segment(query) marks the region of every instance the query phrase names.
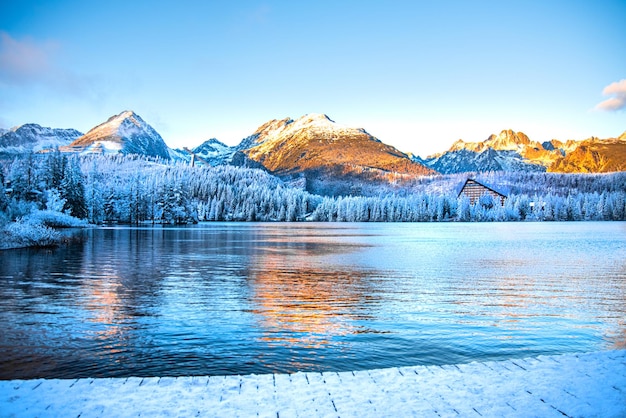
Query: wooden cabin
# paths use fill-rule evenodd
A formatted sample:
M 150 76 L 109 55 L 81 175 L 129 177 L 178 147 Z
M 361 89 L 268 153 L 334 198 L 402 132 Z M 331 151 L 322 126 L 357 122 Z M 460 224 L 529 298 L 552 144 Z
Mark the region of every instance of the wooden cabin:
M 458 195 L 458 197 L 465 196 L 469 198 L 471 205 L 474 205 L 482 195 L 489 194 L 500 201 L 500 204 L 503 206 L 507 196 L 503 194 L 498 192 L 491 188 L 472 179 L 467 179 L 461 190 Z

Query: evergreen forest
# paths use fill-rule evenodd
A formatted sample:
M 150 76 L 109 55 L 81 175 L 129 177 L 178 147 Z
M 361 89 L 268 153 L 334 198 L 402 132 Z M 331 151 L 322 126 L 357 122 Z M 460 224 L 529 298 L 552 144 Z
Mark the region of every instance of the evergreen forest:
M 213 167 L 192 166 L 187 163 L 174 163 L 132 155 L 103 155 L 81 156 L 56 151 L 43 154 L 31 154 L 3 161 L 0 171 L 0 223 L 5 239 L 11 235 L 22 235 L 35 228 L 34 236 L 49 233 L 49 227 L 110 224 L 184 224 L 205 221 L 303 221 L 346 222 L 537 221 L 610 221 L 626 219 L 626 172 L 599 174 L 569 174 L 522 172 L 496 172 L 425 176 L 392 184 L 366 185 L 367 194 L 355 195 L 312 194 L 299 182 L 285 181 L 263 170 L 225 165 Z M 472 178 L 506 195 L 504 205 L 486 193 L 473 205 L 459 192 L 467 178 Z

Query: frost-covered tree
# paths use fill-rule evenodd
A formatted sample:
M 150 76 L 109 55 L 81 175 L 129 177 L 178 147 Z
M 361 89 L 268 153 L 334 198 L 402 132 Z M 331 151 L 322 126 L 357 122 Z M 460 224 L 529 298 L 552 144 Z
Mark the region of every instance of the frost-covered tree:
M 54 212 L 62 212 L 66 203 L 66 199 L 62 198 L 60 192 L 56 189 L 49 189 L 45 191 L 46 209 Z
M 83 181 L 83 177 L 77 157 L 73 157 L 68 159 L 64 169 L 63 178 L 60 185 L 60 190 L 61 196 L 65 201 L 64 210 L 71 215 L 80 219 L 86 218 L 88 214 L 85 198 L 85 190 Z
M 471 206 L 469 197 L 465 196 L 461 196 L 458 203 L 457 208 L 457 219 L 460 221 L 471 221 Z
M 9 200 L 7 196 L 7 192 L 5 186 L 5 179 L 2 167 L 0 165 L 0 213 L 5 212 L 9 202 Z
M 38 186 L 37 169 L 33 153 L 29 153 L 23 158 L 16 157 L 9 168 L 7 178 L 11 185 L 12 195 L 16 200 L 31 201 L 37 201 L 42 193 Z
M 259 221 L 293 221 L 306 220 L 364 222 L 492 221 L 624 220 L 626 212 L 626 173 L 592 174 L 516 173 L 475 173 L 470 176 L 495 188 L 508 196 L 503 206 L 495 199 L 485 196 L 472 206 L 466 197 L 456 198 L 468 175 L 425 176 L 387 186 L 360 184 L 345 189 L 354 195 L 320 196 L 289 186 L 278 178 L 260 170 L 227 166 L 204 168 L 160 161 L 134 156 L 106 156 L 70 157 L 55 150 L 47 154 L 31 154 L 5 163 L 4 171 L 11 182 L 11 190 L 0 203 L 4 218 L 12 220 L 33 210 L 57 206 L 56 191 L 66 202 L 66 210 L 85 217 L 92 223 L 111 222 L 135 223 L 148 222 L 167 222 L 182 223 L 200 220 Z M 316 185 L 321 188 L 327 179 Z
M 46 154 L 43 163 L 43 169 L 45 181 L 45 189 L 53 189 L 60 190 L 62 182 L 65 175 L 65 170 L 67 163 L 67 156 L 61 153 L 57 147 L 55 150 Z
M 85 201 L 88 213 L 87 219 L 94 224 L 101 224 L 105 218 L 105 213 L 104 206 L 105 202 L 104 198 L 103 187 L 104 180 L 93 163 L 89 170 L 85 174 Z

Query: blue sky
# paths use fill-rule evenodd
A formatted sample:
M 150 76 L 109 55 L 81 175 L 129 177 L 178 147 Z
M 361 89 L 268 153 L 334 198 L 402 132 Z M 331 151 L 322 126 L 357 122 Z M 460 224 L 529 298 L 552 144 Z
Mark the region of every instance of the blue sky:
M 456 140 L 479 141 L 503 129 L 520 130 L 536 140 L 619 136 L 626 127 L 626 1 L 323 1 L 307 2 L 285 1 L 18 1 L 0 2 L 0 127 L 6 128 L 30 122 L 52 127 L 73 127 L 84 132 L 122 110 L 133 109 L 156 129 L 171 147 L 194 146 L 213 136 L 233 146 L 267 120 L 301 116 L 310 112 L 325 113 L 338 123 L 364 128 L 386 143 L 423 156 L 445 150 Z

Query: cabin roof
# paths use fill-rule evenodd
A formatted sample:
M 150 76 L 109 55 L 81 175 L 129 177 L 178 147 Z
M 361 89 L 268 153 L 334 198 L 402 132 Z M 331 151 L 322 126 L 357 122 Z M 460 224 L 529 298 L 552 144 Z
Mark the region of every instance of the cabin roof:
M 505 198 L 508 197 L 504 194 L 495 190 L 492 188 L 482 183 L 481 183 L 474 179 L 468 178 L 463 185 L 458 194 L 457 197 L 461 196 L 467 185 L 471 182 L 476 184 L 500 196 Z

